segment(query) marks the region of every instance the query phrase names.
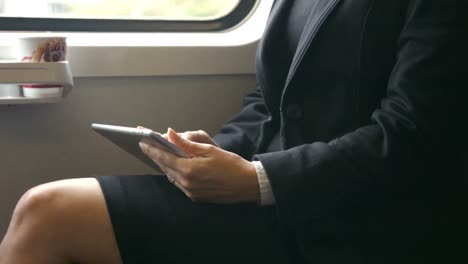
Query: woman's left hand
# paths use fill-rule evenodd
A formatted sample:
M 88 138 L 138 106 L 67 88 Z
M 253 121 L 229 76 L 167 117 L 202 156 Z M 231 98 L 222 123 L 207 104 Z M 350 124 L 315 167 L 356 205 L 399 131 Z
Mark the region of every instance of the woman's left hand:
M 221 203 L 257 202 L 259 199 L 259 186 L 255 168 L 252 163 L 233 153 L 228 152 L 210 144 L 203 144 L 188 140 L 182 137 L 170 128 L 167 134 L 169 141 L 176 145 L 187 153 L 193 158 L 184 158 L 176 156 L 159 148 L 154 147 L 144 143 L 140 143 L 141 150 L 148 156 L 165 172 L 167 177 L 182 191 L 192 200 L 198 202 Z

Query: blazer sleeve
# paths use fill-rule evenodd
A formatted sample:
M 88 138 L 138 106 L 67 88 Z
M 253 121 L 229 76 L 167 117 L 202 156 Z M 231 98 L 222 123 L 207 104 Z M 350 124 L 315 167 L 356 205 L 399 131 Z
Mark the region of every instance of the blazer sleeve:
M 237 154 L 250 161 L 256 148 L 256 140 L 260 134 L 262 123 L 266 120 L 269 115 L 268 111 L 264 103 L 262 93 L 260 87 L 257 86 L 255 90 L 247 95 L 244 99 L 242 110 L 222 127 L 219 133 L 214 138 L 220 147 L 226 150 Z
M 358 129 L 332 141 L 301 145 L 285 151 L 255 155 L 254 159 L 261 161 L 269 177 L 276 201 L 280 221 L 299 236 L 306 236 L 311 234 L 297 230 L 308 225 L 314 232 L 312 237 L 320 240 L 320 233 L 331 231 L 346 224 L 352 215 L 363 214 L 361 208 L 380 207 L 387 201 L 396 199 L 395 195 L 402 195 L 429 188 L 429 183 L 455 182 L 453 174 L 443 179 L 440 174 L 431 179 L 431 168 L 448 164 L 450 159 L 455 160 L 463 150 L 453 146 L 461 146 L 462 131 L 466 131 L 466 117 L 457 117 L 459 113 L 467 113 L 467 103 L 462 102 L 462 88 L 466 86 L 467 67 L 466 44 L 467 33 L 462 11 L 466 1 L 446 0 L 442 1 L 412 0 L 409 5 L 405 23 L 400 36 L 396 62 L 388 82 L 387 93 L 378 109 L 373 112 L 370 125 Z

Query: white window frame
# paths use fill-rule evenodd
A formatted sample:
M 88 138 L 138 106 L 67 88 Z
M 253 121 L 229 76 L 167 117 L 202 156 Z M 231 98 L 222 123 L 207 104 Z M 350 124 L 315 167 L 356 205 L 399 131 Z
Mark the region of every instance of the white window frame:
M 274 0 L 259 0 L 256 7 L 238 26 L 222 32 L 177 33 L 100 33 L 56 32 L 52 33 L 26 32 L 0 32 L 0 59 L 13 59 L 15 40 L 20 37 L 44 35 L 62 35 L 67 37 L 68 47 L 68 59 L 75 77 L 152 76 L 193 75 L 232 75 L 255 74 L 255 54 L 257 43 L 263 33 L 272 4 Z
M 219 17 L 207 18 L 206 19 L 200 18 L 173 19 L 167 18 L 156 19 L 134 18 L 121 19 L 117 18 L 77 18 L 51 17 L 29 17 L 28 13 L 23 17 L 0 16 L 0 31 L 60 31 L 83 32 L 207 32 L 222 31 L 235 26 L 250 12 L 255 8 L 259 0 L 237 0 L 239 1 L 235 8 L 228 13 Z M 30 11 L 43 7 L 44 3 L 39 2 L 37 7 L 32 6 Z M 24 5 L 24 1 L 28 2 L 31 0 L 25 0 L 17 4 L 20 6 Z M 38 12 L 41 14 L 44 10 Z

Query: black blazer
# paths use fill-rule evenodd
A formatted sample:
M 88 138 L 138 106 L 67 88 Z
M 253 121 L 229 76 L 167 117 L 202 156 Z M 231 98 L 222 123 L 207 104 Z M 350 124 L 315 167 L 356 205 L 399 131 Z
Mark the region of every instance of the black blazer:
M 440 257 L 441 263 L 459 263 L 468 245 L 466 212 L 468 208 L 465 190 L 467 186 L 467 113 L 468 97 L 461 91 L 467 88 L 467 22 L 464 14 L 468 12 L 467 0 L 320 0 L 309 18 L 292 63 L 285 65 L 283 55 L 285 17 L 291 0 L 277 0 L 257 52 L 257 89 L 246 97 L 242 111 L 223 127 L 215 139 L 224 149 L 237 153 L 247 159 L 256 159 L 263 163 L 273 188 L 280 227 L 293 255 L 308 263 L 430 263 Z M 264 153 L 265 148 L 278 130 L 281 134 L 281 152 Z

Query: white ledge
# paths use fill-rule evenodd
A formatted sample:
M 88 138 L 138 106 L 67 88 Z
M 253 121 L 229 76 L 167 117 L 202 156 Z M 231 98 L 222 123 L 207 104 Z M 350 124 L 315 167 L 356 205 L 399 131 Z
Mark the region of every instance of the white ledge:
M 0 61 L 0 84 L 51 84 L 63 86 L 63 92 L 61 98 L 42 98 L 38 99 L 34 98 L 12 97 L 0 97 L 0 104 L 19 104 L 42 103 L 51 103 L 59 101 L 62 98 L 67 96 L 73 88 L 73 79 L 68 62 L 46 63 L 36 63 L 14 62 L 4 62 Z

